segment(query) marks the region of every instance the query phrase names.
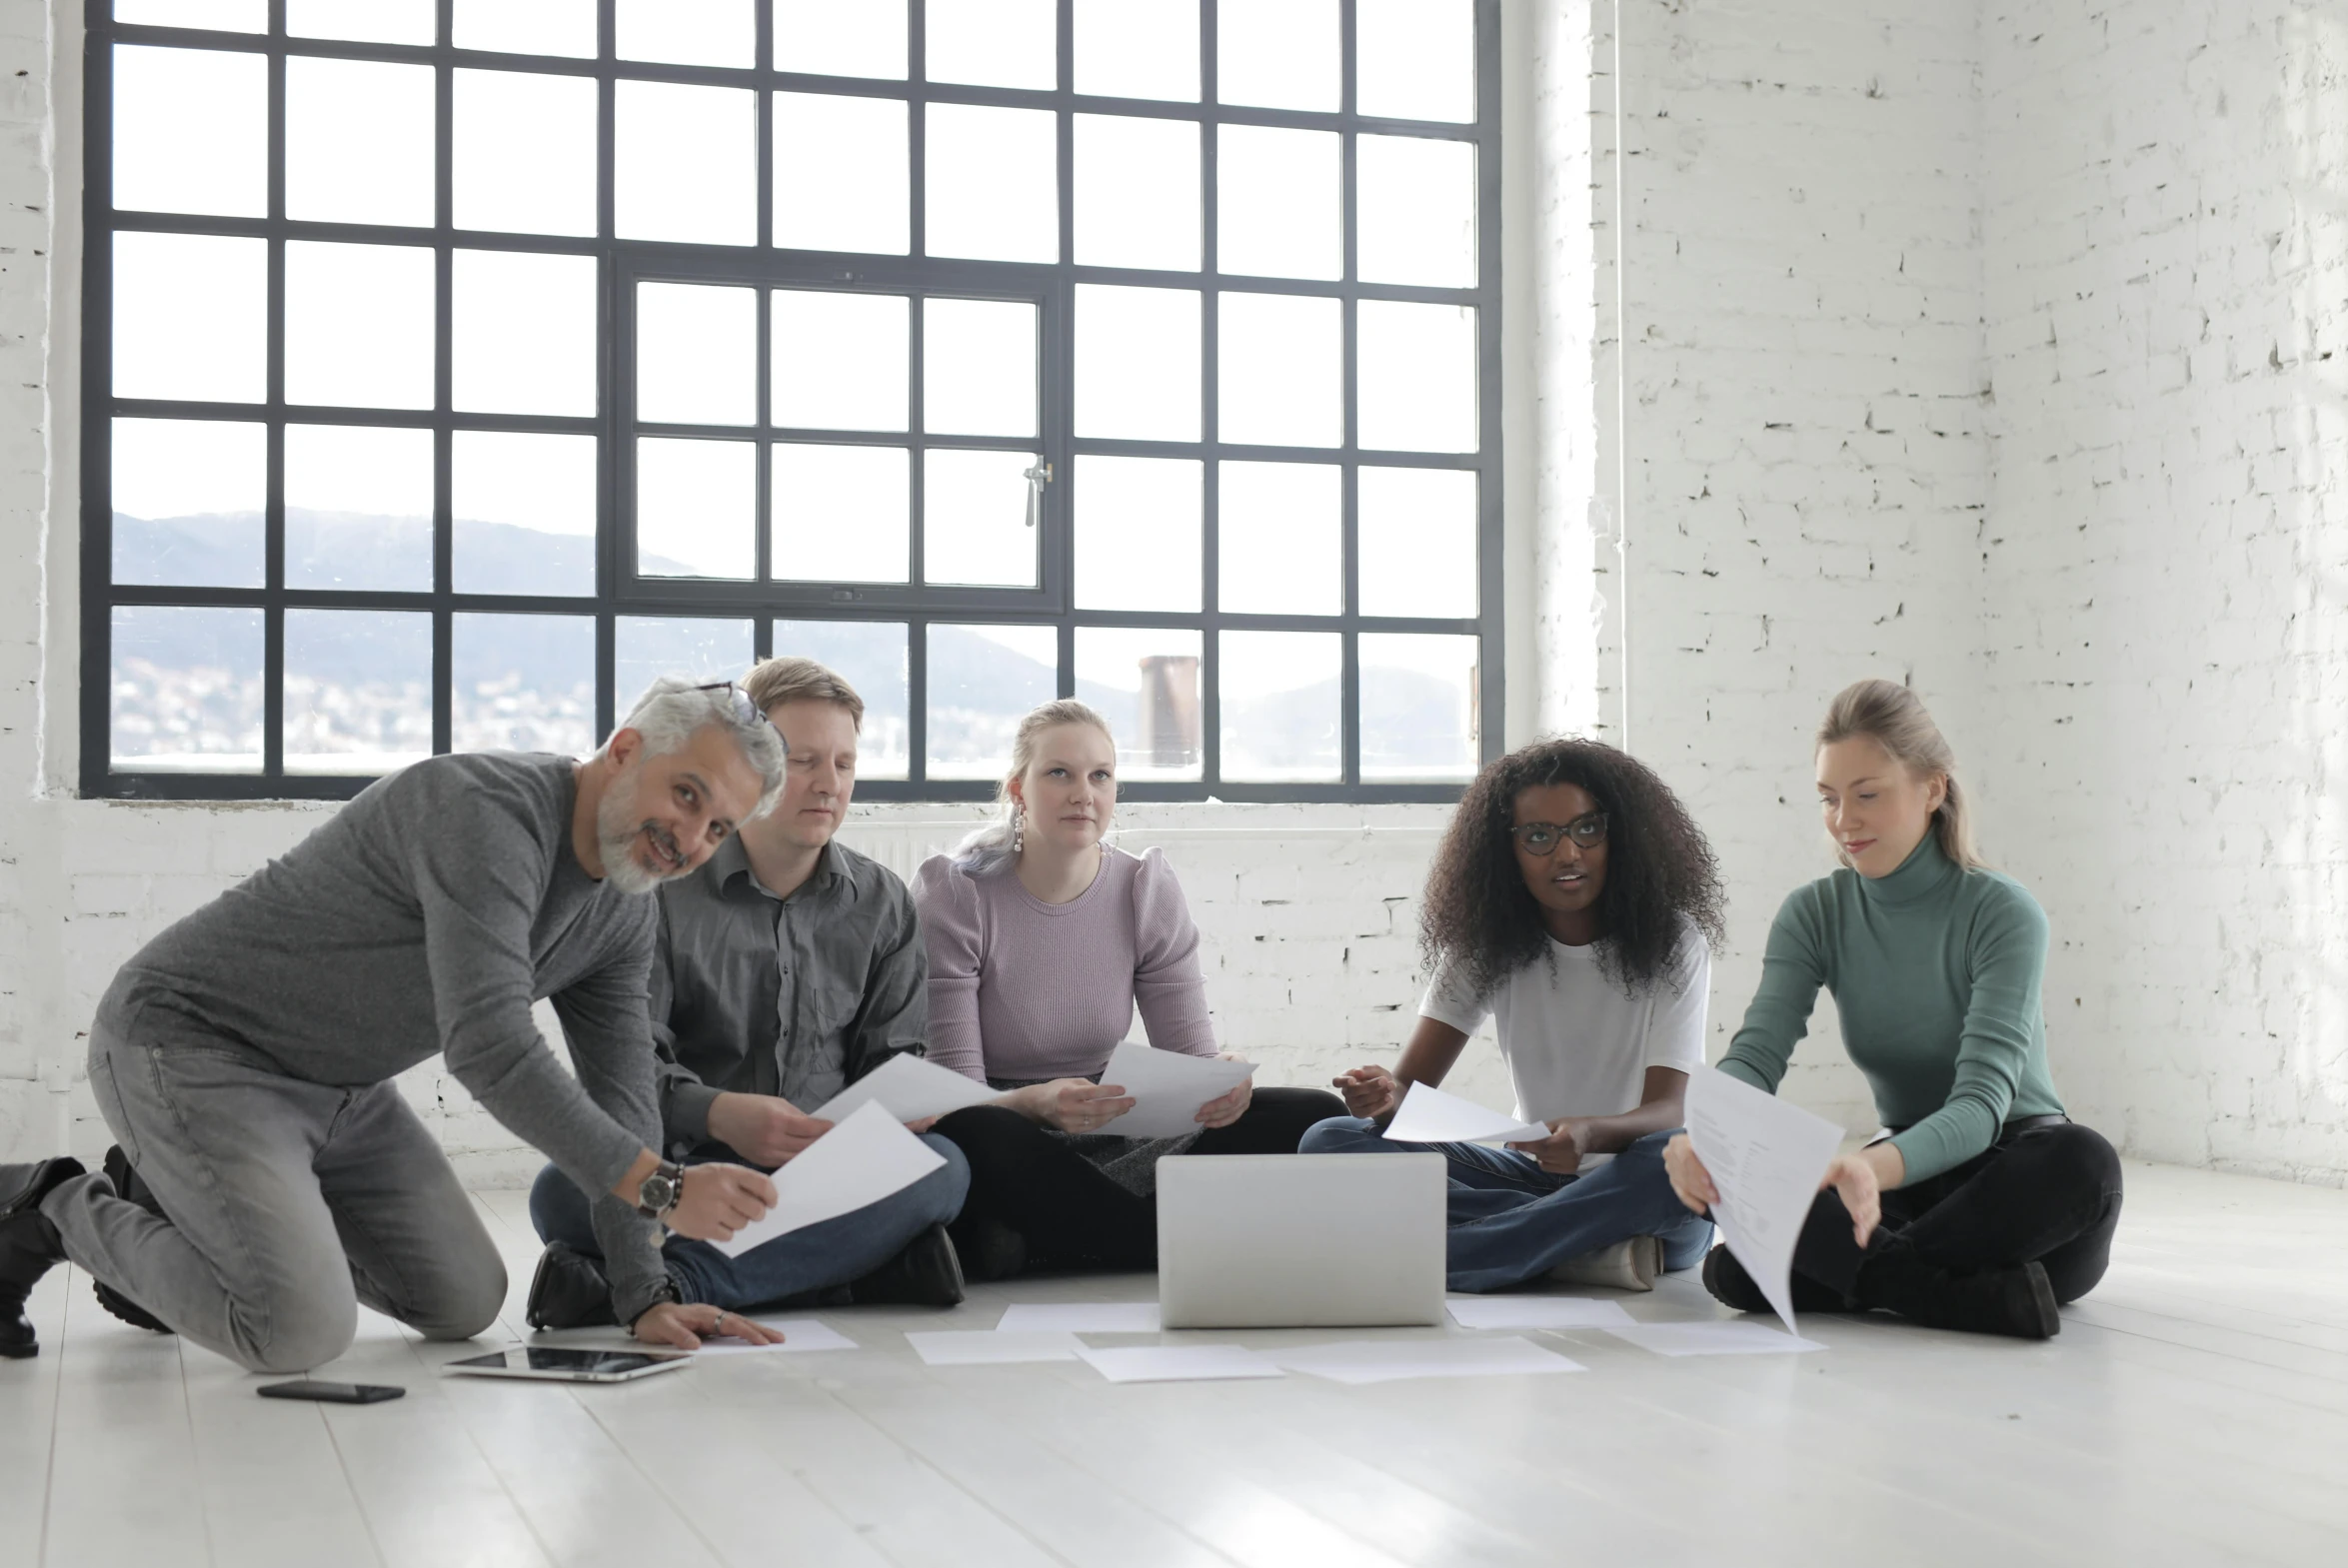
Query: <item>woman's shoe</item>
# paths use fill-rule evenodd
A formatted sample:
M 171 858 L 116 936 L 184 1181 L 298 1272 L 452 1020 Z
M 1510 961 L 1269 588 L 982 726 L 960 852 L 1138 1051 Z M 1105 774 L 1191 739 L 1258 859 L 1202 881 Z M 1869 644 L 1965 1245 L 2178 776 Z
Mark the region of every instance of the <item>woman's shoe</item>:
M 66 1156 L 33 1164 L 0 1167 L 0 1358 L 23 1359 L 38 1355 L 37 1335 L 24 1309 L 30 1290 L 49 1269 L 66 1258 L 58 1230 L 41 1211 L 40 1202 L 59 1185 L 86 1173 L 79 1161 Z
M 2058 1304 L 2043 1266 L 2034 1260 L 2016 1267 L 1956 1272 L 1917 1262 L 1910 1256 L 1894 1254 L 1870 1259 L 1858 1277 L 1860 1305 L 1884 1308 L 1925 1326 L 2038 1340 L 2050 1339 L 2060 1331 Z
M 1726 1244 L 1717 1244 L 1706 1254 L 1701 1271 L 1702 1282 L 1716 1300 L 1738 1312 L 1759 1313 L 1775 1310 Z M 1790 1277 L 1791 1306 L 1796 1314 L 1848 1312 L 1852 1304 L 1832 1289 L 1797 1272 Z

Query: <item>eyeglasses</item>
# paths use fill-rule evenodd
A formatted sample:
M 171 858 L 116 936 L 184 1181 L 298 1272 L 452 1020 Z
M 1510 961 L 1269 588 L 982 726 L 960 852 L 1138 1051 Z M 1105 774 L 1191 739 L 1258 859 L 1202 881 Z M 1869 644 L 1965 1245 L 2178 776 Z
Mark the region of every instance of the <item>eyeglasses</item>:
M 1570 837 L 1577 846 L 1586 849 L 1595 847 L 1607 841 L 1608 818 L 1604 812 L 1591 812 L 1563 825 L 1541 822 L 1517 824 L 1509 829 L 1519 846 L 1532 855 L 1544 857 L 1551 855 L 1564 838 Z
M 741 724 L 772 723 L 746 692 L 734 681 L 700 684 L 692 689 L 701 692 L 726 692 L 731 694 L 736 720 Z

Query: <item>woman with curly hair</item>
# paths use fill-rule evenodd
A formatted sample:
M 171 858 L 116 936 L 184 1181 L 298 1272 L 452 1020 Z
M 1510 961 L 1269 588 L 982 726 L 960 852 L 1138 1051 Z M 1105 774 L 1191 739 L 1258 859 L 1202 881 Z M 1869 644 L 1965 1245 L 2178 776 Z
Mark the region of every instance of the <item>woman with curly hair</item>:
M 1469 1143 L 1433 1144 L 1449 1161 L 1448 1286 L 1459 1291 L 1493 1291 L 1553 1273 L 1570 1281 L 1646 1290 L 1657 1271 L 1694 1266 L 1709 1240 L 1710 1224 L 1679 1207 L 1663 1168 L 1662 1148 L 1680 1126 L 1687 1073 L 1701 1066 L 1711 942 L 1721 939 L 1721 887 L 1710 848 L 1682 805 L 1655 774 L 1621 752 L 1591 740 L 1538 742 L 1487 765 L 1466 790 L 1428 876 L 1420 945 L 1434 976 L 1398 1065 L 1357 1067 L 1334 1080 L 1351 1113 L 1311 1128 L 1300 1152 L 1370 1152 L 1422 1148 L 1382 1136 L 1409 1083 L 1439 1084 L 1483 1019 L 1493 1017 L 1522 1118 L 1548 1126 L 1547 1139 L 1499 1148 Z

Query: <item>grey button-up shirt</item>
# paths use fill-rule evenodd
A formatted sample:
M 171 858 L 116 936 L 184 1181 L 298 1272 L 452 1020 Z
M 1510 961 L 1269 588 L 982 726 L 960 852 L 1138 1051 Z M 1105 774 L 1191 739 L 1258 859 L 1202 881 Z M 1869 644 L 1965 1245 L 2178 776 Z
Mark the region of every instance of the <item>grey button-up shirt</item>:
M 652 964 L 650 1014 L 658 1054 L 664 1131 L 673 1157 L 683 1157 L 710 1140 L 708 1110 L 720 1091 L 778 1095 L 809 1112 L 898 1052 L 924 1052 L 927 1028 L 927 953 L 910 890 L 881 864 L 836 842 L 827 845 L 806 883 L 782 899 L 759 883 L 739 836 L 728 838 L 697 872 L 660 888 L 656 962 Z

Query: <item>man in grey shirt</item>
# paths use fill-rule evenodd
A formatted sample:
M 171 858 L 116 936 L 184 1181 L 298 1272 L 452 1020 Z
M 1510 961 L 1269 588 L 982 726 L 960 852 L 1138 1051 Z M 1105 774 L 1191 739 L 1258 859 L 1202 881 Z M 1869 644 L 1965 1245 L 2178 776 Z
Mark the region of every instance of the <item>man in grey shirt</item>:
M 391 1079 L 437 1052 L 485 1108 L 592 1190 L 618 1316 L 645 1339 L 690 1346 L 710 1330 L 773 1337 L 707 1307 L 682 1303 L 659 1263 L 659 1221 L 687 1235 L 725 1238 L 773 1205 L 773 1184 L 757 1171 L 713 1163 L 685 1172 L 661 1158 L 653 1047 L 646 1007 L 657 884 L 689 872 L 776 796 L 785 771 L 782 740 L 736 689 L 659 682 L 593 760 L 502 753 L 433 758 L 376 783 L 284 856 L 156 937 L 126 964 L 101 1002 L 89 1043 L 92 1090 L 120 1146 L 99 1176 L 68 1158 L 0 1168 L 0 1354 L 36 1353 L 22 1302 L 45 1268 L 67 1257 L 91 1273 L 109 1310 L 143 1326 L 175 1331 L 258 1372 L 315 1368 L 351 1344 L 360 1300 L 434 1337 L 469 1338 L 493 1322 L 506 1294 L 503 1263 L 453 1170 Z M 536 998 L 553 1000 L 577 1070 L 564 1072 L 530 1014 Z
M 740 1161 L 773 1170 L 804 1150 L 832 1124 L 808 1114 L 896 1054 L 925 1050 L 927 955 L 910 891 L 890 870 L 833 839 L 853 794 L 863 702 L 839 675 L 808 659 L 778 657 L 756 667 L 742 685 L 789 742 L 788 778 L 778 806 L 721 847 L 698 872 L 662 887 L 650 1000 L 666 1149 L 678 1161 Z M 664 1255 L 686 1298 L 738 1310 L 827 1299 L 950 1305 L 962 1298 L 962 1270 L 943 1226 L 958 1214 L 968 1185 L 968 1162 L 952 1141 L 924 1132 L 946 1165 L 871 1206 L 773 1239 L 734 1258 L 703 1242 L 672 1238 Z M 535 1225 L 547 1243 L 527 1308 L 534 1327 L 575 1327 L 608 1319 L 598 1246 L 582 1186 L 557 1163 L 541 1172 L 530 1200 Z

